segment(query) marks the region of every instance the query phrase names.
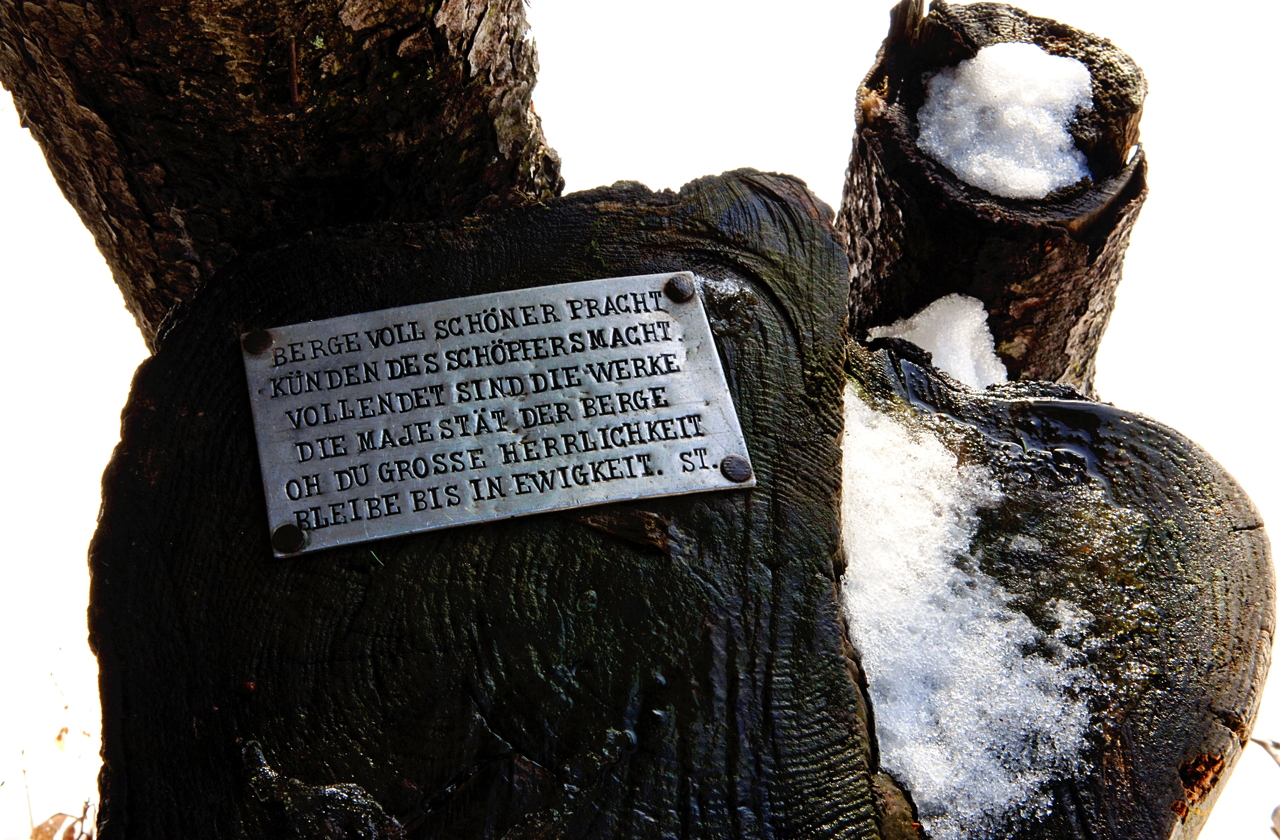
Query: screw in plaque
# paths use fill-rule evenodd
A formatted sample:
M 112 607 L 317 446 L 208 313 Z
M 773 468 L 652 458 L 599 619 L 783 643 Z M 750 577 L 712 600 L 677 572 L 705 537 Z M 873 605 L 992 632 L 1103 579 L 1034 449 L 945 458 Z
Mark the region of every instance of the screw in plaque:
M 260 355 L 270 349 L 274 341 L 274 337 L 269 331 L 261 329 L 255 329 L 246 334 L 242 338 L 242 345 L 245 352 L 255 356 Z
M 276 528 L 272 534 L 271 541 L 273 547 L 279 554 L 293 554 L 302 550 L 306 543 L 306 533 L 297 526 L 292 524 L 286 524 Z
M 721 472 L 728 479 L 736 483 L 742 483 L 748 481 L 752 476 L 751 466 L 745 457 L 737 455 L 729 455 L 722 459 L 720 465 Z
M 696 286 L 691 276 L 687 274 L 678 274 L 671 277 L 664 285 L 664 292 L 673 301 L 681 303 L 691 300 L 696 293 Z

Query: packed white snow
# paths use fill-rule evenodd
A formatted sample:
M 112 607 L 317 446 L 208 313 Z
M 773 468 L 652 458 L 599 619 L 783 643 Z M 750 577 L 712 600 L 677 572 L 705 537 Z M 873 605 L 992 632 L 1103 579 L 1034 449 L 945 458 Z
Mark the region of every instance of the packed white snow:
M 1007 198 L 1043 198 L 1053 190 L 1075 183 L 1090 173 L 1084 156 L 1075 146 L 1067 127 L 1079 109 L 1092 108 L 1091 77 L 1085 65 L 1076 59 L 1051 55 L 1032 43 L 1000 43 L 981 48 L 975 57 L 938 72 L 928 80 L 924 105 L 918 110 L 919 147 L 967 183 Z
M 882 765 L 908 789 L 931 840 L 981 840 L 997 834 L 1008 819 L 1045 815 L 1052 804 L 1046 783 L 1069 774 L 1078 761 L 1090 719 L 1079 690 L 1089 685 L 1087 672 L 1065 660 L 1056 662 L 1024 652 L 1045 637 L 1026 616 L 1009 607 L 1009 595 L 994 579 L 973 568 L 957 566 L 967 557 L 981 507 L 996 505 L 1002 493 L 986 468 L 961 464 L 928 426 L 909 427 L 865 405 L 851 385 L 845 396 L 843 538 L 848 564 L 842 583 L 846 619 L 866 675 Z M 1089 615 L 1062 601 L 1050 605 L 1063 621 L 1055 636 L 1080 633 Z
M 989 385 L 1007 382 L 1007 369 L 996 354 L 994 340 L 987 324 L 987 314 L 980 299 L 953 293 L 937 300 L 915 315 L 898 321 L 889 326 L 872 328 L 868 334 L 868 339 L 892 337 L 908 340 L 931 353 L 934 365 L 970 387 L 982 389 Z

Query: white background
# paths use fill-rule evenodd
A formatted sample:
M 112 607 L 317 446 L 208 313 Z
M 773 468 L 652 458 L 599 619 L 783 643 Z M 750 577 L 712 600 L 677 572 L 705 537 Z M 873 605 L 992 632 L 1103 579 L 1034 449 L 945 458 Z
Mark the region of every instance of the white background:
M 1276 171 L 1271 152 L 1276 124 L 1272 43 L 1280 14 L 1261 0 L 1175 11 L 1172 4 L 1107 0 L 1026 0 L 1026 9 L 1107 36 L 1136 58 L 1151 84 L 1142 135 L 1151 163 L 1151 194 L 1135 231 L 1115 314 L 1102 349 L 1098 386 L 1103 398 L 1165 421 L 1204 445 L 1242 482 L 1265 514 L 1279 511 L 1272 383 L 1276 368 Z M 71 811 L 94 792 L 98 730 L 95 663 L 85 644 L 86 552 L 98 508 L 98 480 L 118 435 L 118 417 L 133 369 L 145 350 L 92 241 L 63 201 L 6 96 L 0 98 L 0 275 L 4 281 L 0 430 L 0 531 L 5 534 L 0 619 L 0 840 L 28 835 L 28 796 L 36 823 L 58 810 Z M 629 179 L 660 189 L 741 166 L 798 174 L 830 205 L 838 204 L 854 123 L 854 93 L 886 29 L 889 4 L 875 0 L 759 2 L 752 0 L 535 0 L 530 12 L 543 66 L 534 99 L 551 143 L 561 152 L 569 191 Z M 1214 840 L 1267 840 L 1270 809 L 1280 804 L 1280 771 L 1256 745 L 1249 747 L 1202 837 Z M 1266 700 L 1255 734 L 1280 738 L 1280 695 Z

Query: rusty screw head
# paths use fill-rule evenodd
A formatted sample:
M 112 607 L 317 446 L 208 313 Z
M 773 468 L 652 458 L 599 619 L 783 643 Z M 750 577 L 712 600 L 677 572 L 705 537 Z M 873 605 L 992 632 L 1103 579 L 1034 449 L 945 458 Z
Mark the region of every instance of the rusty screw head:
M 272 535 L 271 541 L 274 549 L 281 554 L 293 554 L 301 550 L 306 545 L 306 535 L 300 528 L 292 524 L 285 524 L 275 529 Z
M 256 329 L 243 336 L 242 343 L 245 352 L 255 356 L 260 355 L 270 349 L 275 339 L 269 331 L 260 329 Z
M 748 481 L 752 476 L 752 469 L 746 458 L 738 455 L 729 455 L 721 460 L 720 469 L 723 475 L 728 479 L 736 483 L 742 483 Z
M 664 285 L 664 292 L 671 300 L 681 303 L 691 300 L 696 293 L 696 286 L 691 277 L 685 274 L 679 274 L 670 278 Z

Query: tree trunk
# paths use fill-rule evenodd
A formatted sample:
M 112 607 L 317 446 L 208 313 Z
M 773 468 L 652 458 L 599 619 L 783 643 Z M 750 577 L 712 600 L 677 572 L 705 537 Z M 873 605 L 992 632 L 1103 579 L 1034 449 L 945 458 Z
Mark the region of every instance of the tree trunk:
M 149 345 L 167 314 L 233 258 L 313 229 L 360 222 L 434 220 L 542 200 L 562 190 L 558 158 L 547 145 L 530 101 L 537 65 L 520 0 L 417 2 L 393 0 L 326 0 L 316 3 L 258 0 L 236 4 L 132 2 L 74 3 L 0 2 L 0 77 L 40 145 L 61 188 L 95 238 Z
M 323 793 L 326 785 L 354 782 L 414 837 L 877 837 L 875 802 L 901 801 L 893 786 L 873 779 L 865 710 L 833 597 L 839 548 L 838 515 L 845 263 L 823 211 L 800 184 L 747 172 L 693 183 L 676 195 L 615 186 L 459 226 L 385 225 L 314 236 L 243 261 L 189 305 L 137 376 L 94 547 L 91 633 L 102 671 L 104 713 L 103 838 L 312 836 L 307 825 L 353 820 L 350 798 Z M 500 290 L 687 269 L 709 278 L 702 290 L 760 486 L 528 517 L 272 559 L 238 339 L 245 330 Z

